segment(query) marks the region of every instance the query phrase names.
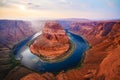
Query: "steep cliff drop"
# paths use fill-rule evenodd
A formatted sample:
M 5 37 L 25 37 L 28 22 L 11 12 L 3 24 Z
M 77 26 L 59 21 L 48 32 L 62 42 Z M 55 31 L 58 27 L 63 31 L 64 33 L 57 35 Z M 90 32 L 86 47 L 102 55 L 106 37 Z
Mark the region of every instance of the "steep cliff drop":
M 69 39 L 67 35 L 61 25 L 56 22 L 52 21 L 53 22 L 47 22 L 44 27 L 42 31 L 42 34 L 40 36 L 39 35 L 35 41 L 34 39 L 34 42 L 30 45 L 30 49 L 32 53 L 38 56 L 40 56 L 47 59 L 54 59 L 62 55 L 68 51 L 70 45 L 69 43 Z
M 97 80 L 120 80 L 120 45 L 119 47 L 112 51 L 110 51 L 110 54 L 104 59 L 100 65 L 100 67 L 97 74 Z

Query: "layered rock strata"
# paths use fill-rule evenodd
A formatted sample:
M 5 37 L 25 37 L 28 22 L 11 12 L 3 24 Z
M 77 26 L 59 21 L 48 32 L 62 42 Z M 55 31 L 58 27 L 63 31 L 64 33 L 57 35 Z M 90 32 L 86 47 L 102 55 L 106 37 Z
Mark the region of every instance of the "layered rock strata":
M 30 45 L 30 49 L 32 53 L 38 56 L 41 56 L 46 58 L 53 59 L 57 57 L 62 55 L 67 52 L 70 46 L 69 41 L 69 39 L 67 35 L 63 29 L 61 25 L 56 22 L 47 22 L 44 27 L 42 31 L 42 33 L 39 37 L 38 36 L 36 40 L 34 40 L 34 42 Z

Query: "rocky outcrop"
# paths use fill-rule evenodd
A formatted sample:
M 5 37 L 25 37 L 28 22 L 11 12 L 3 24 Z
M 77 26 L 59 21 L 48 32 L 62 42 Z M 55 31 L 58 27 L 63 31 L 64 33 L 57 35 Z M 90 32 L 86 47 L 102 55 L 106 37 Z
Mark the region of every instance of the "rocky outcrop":
M 13 42 L 16 42 L 17 43 L 22 40 L 33 34 L 34 32 L 31 27 L 31 26 L 30 22 L 25 21 L 21 21 L 17 20 L 19 21 L 15 20 L 0 20 L 0 44 L 7 45 L 9 46 L 5 46 L 8 47 L 12 48 L 13 47 L 8 45 L 9 44 L 13 44 Z
M 113 22 L 106 21 L 108 22 L 104 21 L 106 22 L 97 22 L 93 24 L 95 25 L 91 26 L 88 26 L 87 23 L 83 25 L 87 25 L 83 27 L 81 23 L 79 23 L 80 30 L 79 31 L 73 30 L 70 31 L 74 31 L 72 32 L 76 33 L 83 36 L 83 37 L 87 39 L 87 40 L 90 44 L 91 46 L 90 50 L 87 51 L 86 55 L 87 57 L 85 58 L 83 67 L 80 71 L 84 70 L 85 74 L 86 75 L 87 75 L 87 79 L 100 80 L 119 80 L 119 70 L 120 68 L 118 67 L 120 63 L 118 58 L 119 56 L 120 51 L 119 50 L 120 46 L 119 41 L 120 43 L 120 21 L 115 21 L 117 22 L 111 21 Z M 92 77 L 91 79 L 89 74 L 89 78 L 87 72 L 89 70 L 93 70 L 97 71 L 97 77 L 98 78 L 94 78 L 96 75 L 95 73 L 93 78 Z M 91 25 L 93 23 L 92 21 Z M 85 75 L 85 77 L 86 80 L 86 76 Z M 100 69 L 99 67 L 100 64 Z M 92 72 L 91 74 L 93 74 Z
M 89 42 L 92 46 L 90 50 L 86 52 L 86 57 L 84 61 L 84 63 L 82 67 L 77 69 L 73 69 L 66 72 L 63 71 L 58 74 L 57 75 L 55 78 L 57 80 L 90 80 L 119 80 L 119 62 L 120 44 L 120 23 L 118 22 L 111 23 L 109 22 L 93 22 L 88 24 L 86 23 L 87 24 L 80 23 L 74 28 L 76 24 L 75 24 L 71 26 L 75 29 L 71 31 L 80 35 L 83 35 Z M 79 26 L 80 25 L 82 26 Z M 83 26 L 85 27 L 82 27 Z M 99 41 L 96 41 L 97 40 Z
M 85 37 L 83 38 L 86 38 L 88 42 L 92 45 L 95 45 L 101 43 L 101 41 L 106 41 L 104 40 L 112 38 L 119 34 L 118 32 L 120 27 L 120 22 L 118 21 L 97 21 L 91 22 L 93 21 L 89 22 L 85 22 L 83 23 L 79 22 L 75 22 L 71 23 L 70 30 L 75 33 L 81 35 Z M 114 33 L 115 35 L 113 35 Z
M 110 54 L 104 59 L 100 65 L 100 67 L 97 74 L 97 80 L 120 80 L 120 45 L 119 47 L 112 51 L 110 51 Z
M 51 73 L 45 73 L 41 75 L 37 73 L 32 73 L 20 79 L 21 80 L 56 80 L 54 75 Z
M 73 24 L 69 26 L 70 30 L 74 33 L 81 35 L 90 43 L 91 47 L 86 53 L 86 56 L 83 65 L 79 68 L 66 71 L 67 72 L 62 71 L 59 73 L 55 75 L 46 73 L 41 74 L 37 73 L 33 73 L 35 72 L 33 71 L 26 70 L 27 68 L 24 69 L 20 67 L 20 69 L 16 69 L 11 73 L 9 73 L 9 76 L 4 80 L 20 80 L 18 79 L 25 80 L 43 80 L 65 80 L 119 80 L 120 74 L 120 69 L 119 65 L 120 59 L 119 61 L 120 51 L 120 21 L 96 21 L 92 22 L 77 22 L 71 23 Z M 6 72 L 7 75 L 8 71 L 9 65 L 2 65 L 7 63 L 1 59 L 0 64 L 1 62 L 2 66 L 0 66 L 0 79 L 2 79 L 1 76 L 3 75 L 2 73 Z M 0 49 L 1 50 L 0 58 L 3 57 L 1 58 L 7 59 L 6 57 L 10 56 L 8 54 L 9 53 L 10 53 L 10 49 L 9 52 L 4 48 L 5 49 Z M 49 42 L 50 40 L 45 37 L 43 39 Z M 52 39 L 51 41 L 53 44 L 56 40 Z M 40 35 L 39 38 L 44 36 Z M 0 33 L 2 31 L 1 29 Z M 10 31 L 11 33 L 13 32 L 11 31 Z M 3 53 L 5 54 L 4 56 L 3 54 Z M 8 55 L 6 56 L 5 56 L 6 54 Z M 1 34 L 0 36 L 2 36 Z M 2 45 L 1 47 L 3 47 Z M 7 52 L 5 52 L 6 50 Z M 19 75 L 19 79 L 18 77 Z M 5 31 L 4 32 L 5 34 Z
M 4 80 L 3 79 L 14 66 L 15 65 L 13 61 L 13 58 L 12 60 L 10 56 L 12 48 L 12 47 L 19 42 L 33 34 L 35 31 L 32 30 L 30 26 L 31 26 L 30 22 L 26 21 L 18 20 L 0 20 L 0 80 Z
M 45 25 L 45 26 L 42 31 L 42 35 L 41 35 L 35 39 L 33 43 L 30 45 L 30 49 L 32 53 L 38 56 L 41 56 L 46 58 L 53 59 L 64 54 L 66 52 L 67 52 L 70 46 L 69 41 L 69 39 L 67 35 L 63 29 L 61 25 L 56 22 L 47 22 Z

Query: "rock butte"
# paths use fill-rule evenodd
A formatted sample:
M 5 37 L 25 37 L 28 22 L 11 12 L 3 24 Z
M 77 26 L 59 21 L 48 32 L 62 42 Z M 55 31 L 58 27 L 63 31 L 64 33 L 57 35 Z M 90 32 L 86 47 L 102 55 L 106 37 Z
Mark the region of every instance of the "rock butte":
M 35 39 L 37 40 L 33 40 L 35 41 L 30 45 L 30 49 L 32 53 L 38 56 L 41 56 L 45 58 L 51 59 L 55 59 L 55 58 L 60 56 L 67 52 L 70 46 L 69 41 L 69 39 L 66 33 L 62 27 L 61 25 L 56 22 L 52 21 L 53 22 L 47 22 L 44 27 L 42 31 L 42 34 Z

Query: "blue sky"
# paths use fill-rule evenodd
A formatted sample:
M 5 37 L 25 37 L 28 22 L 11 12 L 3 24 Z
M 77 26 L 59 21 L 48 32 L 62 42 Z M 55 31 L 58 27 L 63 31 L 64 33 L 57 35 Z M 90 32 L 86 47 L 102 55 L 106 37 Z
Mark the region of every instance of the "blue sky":
M 98 19 L 120 19 L 120 0 L 1 0 L 0 3 L 0 17 L 3 18 L 35 18 L 81 18 Z M 8 14 L 8 11 L 13 11 L 13 14 L 12 12 Z M 30 12 L 31 14 L 28 13 Z M 24 15 L 23 13 L 24 11 Z

